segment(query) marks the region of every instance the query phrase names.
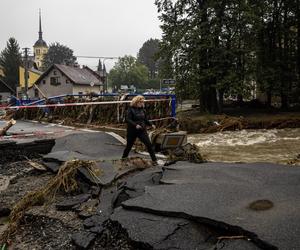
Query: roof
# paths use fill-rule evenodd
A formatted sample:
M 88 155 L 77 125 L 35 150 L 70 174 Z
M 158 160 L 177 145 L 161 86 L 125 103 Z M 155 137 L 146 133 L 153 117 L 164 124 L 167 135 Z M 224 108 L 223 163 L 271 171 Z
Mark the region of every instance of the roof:
M 106 77 L 107 73 L 107 72 L 102 70 L 100 71 L 95 71 L 98 75 L 102 77 Z
M 36 74 L 41 75 L 43 74 L 43 72 L 36 69 L 32 66 L 31 68 L 28 68 L 28 71 Z M 25 67 L 24 66 L 20 66 L 21 69 L 25 70 Z
M 48 47 L 47 43 L 42 39 L 38 39 L 35 43 L 33 47 Z
M 84 85 L 89 85 L 92 83 L 95 85 L 103 85 L 103 84 L 100 79 L 100 76 L 94 71 L 87 67 L 86 66 L 82 68 L 64 65 L 56 64 L 54 64 L 49 68 L 41 75 L 37 81 L 37 83 L 41 83 L 39 82 L 46 76 L 55 68 L 57 69 L 68 78 L 70 79 L 73 84 Z
M 30 71 L 37 74 L 42 75 L 43 73 L 43 72 L 36 69 L 32 67 L 33 68 L 27 69 Z

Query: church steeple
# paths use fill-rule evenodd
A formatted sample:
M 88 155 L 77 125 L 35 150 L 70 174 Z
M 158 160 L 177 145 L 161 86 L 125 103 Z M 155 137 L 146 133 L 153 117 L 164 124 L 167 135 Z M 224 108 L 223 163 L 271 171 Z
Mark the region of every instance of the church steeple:
M 99 59 L 97 70 L 97 71 L 101 72 L 102 70 L 102 66 L 101 59 Z
M 48 51 L 48 47 L 47 43 L 43 40 L 43 36 L 41 18 L 41 9 L 39 9 L 39 31 L 38 33 L 39 37 L 37 41 L 35 43 L 33 47 L 34 49 L 34 60 L 39 69 L 40 68 L 41 68 L 43 63 L 43 59 L 45 55 L 46 55 Z
M 44 47 L 48 48 L 47 44 L 43 39 L 42 34 L 43 34 L 42 30 L 41 17 L 41 11 L 39 8 L 39 30 L 38 35 L 39 33 L 39 38 L 34 45 L 34 47 Z
M 44 39 L 42 37 L 42 32 L 41 17 L 41 9 L 39 9 L 39 40 L 40 40 Z

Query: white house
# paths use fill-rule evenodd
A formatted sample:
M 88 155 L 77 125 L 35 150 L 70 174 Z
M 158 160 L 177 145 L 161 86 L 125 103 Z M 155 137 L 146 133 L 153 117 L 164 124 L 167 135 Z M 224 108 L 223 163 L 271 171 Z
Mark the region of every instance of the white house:
M 44 94 L 47 98 L 48 97 L 66 94 L 78 94 L 99 93 L 103 91 L 104 77 L 99 75 L 99 74 L 86 66 L 84 66 L 81 68 L 78 67 L 54 64 L 45 71 L 38 79 L 35 84 L 36 84 L 37 88 L 34 86 L 28 90 L 28 94 L 31 98 L 36 97 L 42 98 Z

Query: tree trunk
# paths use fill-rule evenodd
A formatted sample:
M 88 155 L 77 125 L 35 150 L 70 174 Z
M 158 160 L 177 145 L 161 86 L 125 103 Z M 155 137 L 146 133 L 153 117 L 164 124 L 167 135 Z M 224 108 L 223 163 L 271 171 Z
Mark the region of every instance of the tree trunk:
M 216 88 L 212 87 L 211 86 L 209 90 L 208 101 L 208 112 L 213 114 L 217 114 L 218 112 L 218 108 L 217 95 Z
M 298 86 L 300 89 L 300 0 L 297 0 L 297 9 L 296 13 L 297 19 L 297 62 L 298 78 Z
M 266 95 L 267 93 L 267 98 L 266 105 L 267 107 L 271 107 L 272 101 L 272 92 L 271 91 L 267 91 Z
M 224 100 L 224 90 L 222 89 L 218 91 L 218 109 L 219 113 L 222 113 L 223 112 Z
M 284 110 L 288 110 L 289 106 L 288 105 L 288 95 L 286 93 L 282 92 L 281 93 L 281 109 Z

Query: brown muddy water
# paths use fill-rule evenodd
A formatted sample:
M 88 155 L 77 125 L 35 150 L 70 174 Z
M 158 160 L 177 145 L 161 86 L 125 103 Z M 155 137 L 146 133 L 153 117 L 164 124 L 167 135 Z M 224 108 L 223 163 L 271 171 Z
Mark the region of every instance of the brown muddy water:
M 208 161 L 219 162 L 266 162 L 287 164 L 287 162 L 296 158 L 300 153 L 300 128 L 294 129 L 283 129 L 261 130 L 252 130 L 230 131 L 221 132 L 209 134 L 190 134 L 188 137 L 188 142 L 193 143 L 199 146 L 202 154 Z

